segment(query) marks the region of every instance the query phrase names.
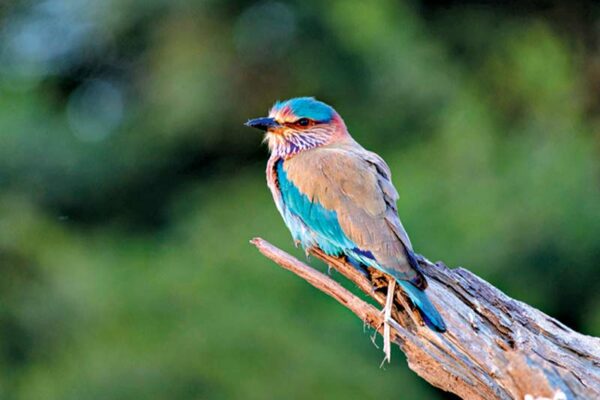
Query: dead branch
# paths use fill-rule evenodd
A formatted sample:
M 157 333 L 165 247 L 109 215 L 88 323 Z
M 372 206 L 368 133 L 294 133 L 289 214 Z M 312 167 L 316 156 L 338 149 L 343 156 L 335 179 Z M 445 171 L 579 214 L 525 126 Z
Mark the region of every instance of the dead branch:
M 422 268 L 429 281 L 428 295 L 444 318 L 449 330 L 443 334 L 436 333 L 421 324 L 412 311 L 405 308 L 407 304 L 400 291 L 396 291 L 391 337 L 406 355 L 409 367 L 430 384 L 466 399 L 600 399 L 600 339 L 579 334 L 533 307 L 510 298 L 488 283 L 463 268 L 450 269 L 441 263 L 433 264 L 422 258 Z M 312 268 L 260 238 L 251 241 L 261 253 L 282 267 L 296 274 L 335 299 L 353 312 L 362 320 L 381 333 L 383 328 L 383 316 L 377 308 L 356 296 L 328 276 Z M 372 270 L 368 278 L 342 259 L 328 256 L 315 248 L 311 253 L 348 278 L 379 305 L 383 305 L 388 282 L 385 276 Z

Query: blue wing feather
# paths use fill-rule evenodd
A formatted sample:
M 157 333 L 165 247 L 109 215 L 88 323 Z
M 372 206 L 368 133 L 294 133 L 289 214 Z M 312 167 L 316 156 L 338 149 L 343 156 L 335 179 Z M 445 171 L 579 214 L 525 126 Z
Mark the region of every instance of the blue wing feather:
M 326 209 L 317 202 L 313 202 L 296 187 L 288 178 L 283 166 L 283 161 L 281 160 L 276 164 L 279 187 L 286 210 L 284 218 L 295 239 L 299 240 L 305 248 L 316 244 L 324 251 L 331 255 L 339 255 L 356 246 L 344 233 L 338 221 L 337 213 L 333 210 Z M 300 226 L 298 219 L 305 225 Z
M 276 166 L 279 187 L 285 206 L 284 219 L 294 238 L 300 241 L 303 247 L 307 248 L 316 245 L 328 254 L 338 256 L 344 254 L 356 262 L 379 269 L 385 272 L 377 263 L 372 253 L 361 249 L 345 234 L 339 222 L 337 214 L 334 210 L 328 210 L 318 203 L 314 202 L 301 192 L 287 177 L 283 164 L 283 160 L 279 160 Z
M 283 160 L 279 160 L 276 165 L 278 184 L 284 205 L 283 217 L 294 238 L 300 241 L 303 247 L 307 248 L 316 245 L 327 254 L 338 256 L 344 254 L 350 258 L 353 262 L 373 267 L 388 273 L 379 265 L 371 252 L 367 250 L 362 250 L 351 240 L 345 234 L 338 220 L 337 213 L 333 210 L 328 210 L 316 201 L 312 201 L 295 186 L 288 178 L 283 165 Z M 428 326 L 442 333 L 446 328 L 443 320 L 424 292 L 408 281 L 397 280 L 409 296 L 416 307 L 420 309 Z M 415 257 L 408 250 L 408 257 Z M 416 264 L 416 260 L 412 259 L 412 263 Z

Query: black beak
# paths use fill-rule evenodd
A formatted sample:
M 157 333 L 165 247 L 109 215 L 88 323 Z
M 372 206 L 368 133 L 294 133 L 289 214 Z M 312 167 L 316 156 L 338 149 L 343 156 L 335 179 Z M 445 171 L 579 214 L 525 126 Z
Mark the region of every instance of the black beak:
M 262 117 L 264 118 L 260 118 L 252 119 L 246 122 L 245 125 L 251 127 L 266 131 L 270 128 L 272 128 L 280 126 L 278 122 L 273 118 L 267 117 Z

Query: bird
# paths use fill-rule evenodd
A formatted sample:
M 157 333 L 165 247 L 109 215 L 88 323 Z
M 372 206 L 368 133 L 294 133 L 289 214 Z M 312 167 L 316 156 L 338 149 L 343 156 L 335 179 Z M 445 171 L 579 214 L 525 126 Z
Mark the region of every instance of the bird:
M 392 182 L 390 168 L 380 156 L 362 147 L 350 134 L 343 119 L 331 106 L 312 97 L 299 97 L 275 102 L 267 116 L 248 120 L 244 125 L 263 130 L 270 154 L 266 167 L 267 184 L 272 193 L 276 206 L 295 242 L 305 249 L 318 248 L 329 256 L 344 257 L 359 270 L 372 267 L 389 276 L 388 300 L 383 311 L 386 317 L 390 316 L 393 303 L 390 299 L 397 282 L 417 309 L 428 327 L 437 332 L 446 332 L 446 326 L 443 319 L 426 294 L 427 281 L 421 270 L 410 240 L 399 218 L 396 204 L 399 195 Z

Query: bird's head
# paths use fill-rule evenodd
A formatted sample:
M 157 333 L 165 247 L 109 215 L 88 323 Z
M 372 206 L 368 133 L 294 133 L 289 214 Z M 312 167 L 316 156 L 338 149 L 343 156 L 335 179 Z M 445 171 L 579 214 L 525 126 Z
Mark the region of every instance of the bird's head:
M 345 124 L 337 112 L 330 106 L 311 97 L 300 97 L 276 102 L 271 109 L 268 117 L 249 120 L 245 125 L 260 129 L 266 132 L 265 140 L 267 141 L 271 153 L 286 157 L 308 149 L 328 144 L 349 137 Z

